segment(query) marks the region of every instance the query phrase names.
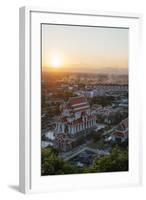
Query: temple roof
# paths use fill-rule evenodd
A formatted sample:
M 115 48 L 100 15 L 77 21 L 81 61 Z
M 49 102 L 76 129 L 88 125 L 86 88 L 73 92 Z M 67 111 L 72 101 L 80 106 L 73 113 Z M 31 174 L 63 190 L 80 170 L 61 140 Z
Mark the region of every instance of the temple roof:
M 68 101 L 65 105 L 64 108 L 68 109 L 72 109 L 73 113 L 74 112 L 84 111 L 90 108 L 90 106 L 87 100 L 84 96 L 81 96 L 77 97 L 70 97 Z
M 119 125 L 118 131 L 119 130 L 124 130 L 128 128 L 128 118 L 127 118 L 123 120 L 122 120 L 120 124 Z

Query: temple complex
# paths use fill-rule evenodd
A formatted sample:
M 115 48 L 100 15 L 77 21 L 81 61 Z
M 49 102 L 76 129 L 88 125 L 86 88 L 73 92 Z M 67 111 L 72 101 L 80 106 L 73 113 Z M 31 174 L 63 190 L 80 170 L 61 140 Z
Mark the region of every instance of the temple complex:
M 90 106 L 86 98 L 87 97 L 81 96 L 77 97 L 73 97 L 69 98 L 68 102 L 67 102 L 60 106 L 61 112 L 61 114 L 58 121 L 56 123 L 56 132 L 59 133 L 68 133 L 68 135 L 73 136 L 80 132 L 93 127 L 96 125 L 96 118 L 95 114 L 91 112 Z

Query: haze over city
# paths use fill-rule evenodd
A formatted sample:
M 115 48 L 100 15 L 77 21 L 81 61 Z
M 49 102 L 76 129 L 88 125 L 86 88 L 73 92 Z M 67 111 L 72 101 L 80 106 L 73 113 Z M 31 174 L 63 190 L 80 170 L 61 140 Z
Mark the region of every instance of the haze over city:
M 42 70 L 45 71 L 68 72 L 100 73 L 123 74 L 128 74 L 128 29 L 119 28 L 99 27 L 76 26 L 66 25 L 53 25 L 43 24 L 42 27 Z

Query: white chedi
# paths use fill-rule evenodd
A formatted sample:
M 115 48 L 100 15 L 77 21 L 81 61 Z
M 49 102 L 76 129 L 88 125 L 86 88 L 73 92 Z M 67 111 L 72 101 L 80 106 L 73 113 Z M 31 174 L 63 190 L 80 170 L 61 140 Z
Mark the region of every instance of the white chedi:
M 80 118 L 81 116 L 81 112 L 76 112 L 75 114 L 75 118 L 76 120 Z

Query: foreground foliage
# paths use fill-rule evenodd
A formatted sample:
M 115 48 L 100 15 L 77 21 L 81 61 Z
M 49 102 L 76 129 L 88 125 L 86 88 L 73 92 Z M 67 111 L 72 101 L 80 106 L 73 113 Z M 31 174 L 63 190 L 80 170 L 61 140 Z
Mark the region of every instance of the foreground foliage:
M 58 152 L 54 149 L 50 147 L 48 148 L 42 149 L 42 156 L 41 160 L 42 166 L 42 170 L 41 171 L 42 175 L 54 175 L 69 174 L 88 173 L 107 172 L 126 171 L 128 170 L 128 147 L 124 148 L 117 146 L 116 147 L 115 146 L 110 154 L 110 155 L 105 156 L 100 158 L 101 159 L 94 159 L 92 165 L 88 167 L 82 167 L 82 168 L 72 164 L 68 161 L 64 161 L 63 159 L 58 156 Z

